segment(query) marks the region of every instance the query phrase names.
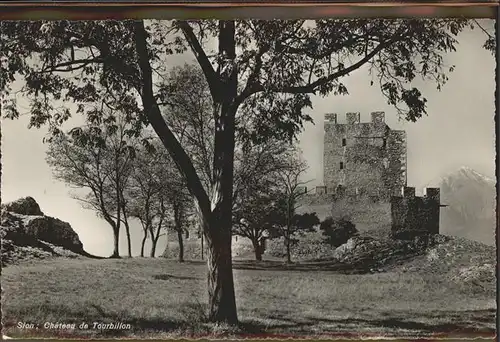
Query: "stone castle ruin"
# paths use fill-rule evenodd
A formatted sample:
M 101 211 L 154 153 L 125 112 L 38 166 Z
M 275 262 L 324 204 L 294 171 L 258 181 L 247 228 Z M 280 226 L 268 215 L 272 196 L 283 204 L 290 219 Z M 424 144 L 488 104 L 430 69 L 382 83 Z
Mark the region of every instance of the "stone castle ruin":
M 324 187 L 322 191 L 340 196 L 359 197 L 369 197 L 375 200 L 387 200 L 406 184 L 406 132 L 390 129 L 385 122 L 385 112 L 371 112 L 371 122 L 365 123 L 360 123 L 360 113 L 346 113 L 346 123 L 337 123 L 337 114 L 325 114 L 324 157 Z
M 439 234 L 439 227 L 440 207 L 443 207 L 440 203 L 440 188 L 426 188 L 422 197 L 416 196 L 414 187 L 403 187 L 400 195 L 391 197 L 391 213 L 392 223 L 391 234 L 394 239 L 414 239 L 415 237 Z
M 392 230 L 391 234 L 394 238 L 403 239 L 419 236 L 439 233 L 440 192 L 438 188 L 427 188 L 423 197 L 415 197 L 415 188 L 407 187 L 407 180 L 406 155 L 407 151 L 406 132 L 401 130 L 393 130 L 385 122 L 385 112 L 371 112 L 371 122 L 360 122 L 360 113 L 347 113 L 345 122 L 339 122 L 337 114 L 333 113 L 325 114 L 324 133 L 324 159 L 323 163 L 324 177 L 324 185 L 316 187 L 315 196 L 327 197 L 333 200 L 344 198 L 352 200 L 369 199 L 375 202 L 391 203 Z M 307 187 L 300 190 L 307 193 Z

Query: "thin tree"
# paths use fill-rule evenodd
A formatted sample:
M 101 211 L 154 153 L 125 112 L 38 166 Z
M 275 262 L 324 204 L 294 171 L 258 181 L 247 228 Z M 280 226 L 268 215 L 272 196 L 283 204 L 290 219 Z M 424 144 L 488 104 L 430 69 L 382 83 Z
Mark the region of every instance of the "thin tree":
M 426 113 L 426 99 L 411 83 L 417 76 L 436 82 L 439 87 L 446 82 L 449 69 L 443 62 L 443 54 L 455 50 L 457 34 L 471 22 L 465 20 L 435 19 L 359 20 L 278 21 L 243 20 L 151 22 L 138 21 L 52 22 L 2 22 L 2 59 L 0 87 L 8 95 L 8 84 L 21 75 L 26 81 L 24 95 L 30 99 L 31 125 L 38 127 L 49 122 L 51 132 L 57 131 L 57 126 L 70 116 L 70 111 L 58 112 L 52 101 L 61 99 L 78 104 L 77 112 L 90 116 L 86 106 L 101 97 L 114 98 L 113 105 L 124 109 L 128 113 L 141 113 L 129 117 L 131 122 L 150 124 L 172 157 L 196 201 L 200 224 L 206 237 L 207 249 L 209 315 L 210 321 L 238 323 L 232 269 L 231 244 L 236 114 L 243 107 L 258 118 L 247 134 L 251 139 L 290 138 L 300 131 L 303 123 L 312 119 L 302 111 L 311 105 L 310 95 L 346 94 L 347 90 L 341 79 L 366 65 L 387 99 L 406 120 L 415 121 Z M 192 160 L 163 118 L 160 103 L 167 102 L 159 89 L 164 88 L 156 75 L 163 75 L 167 55 L 187 48 L 192 51 L 205 76 L 210 91 L 215 132 L 212 159 L 212 175 L 209 189 L 205 189 Z M 4 112 L 10 117 L 18 117 L 15 99 L 11 98 L 4 103 Z M 211 51 L 215 41 L 217 48 Z
M 160 238 L 162 229 L 167 215 L 167 209 L 164 203 L 164 198 L 162 194 L 163 184 L 161 184 L 167 180 L 161 179 L 160 172 L 163 165 L 159 165 L 156 153 L 150 148 L 143 147 L 137 151 L 131 178 L 131 183 L 125 197 L 129 198 L 130 206 L 129 215 L 138 219 L 142 226 L 143 234 L 141 245 L 141 257 L 145 256 L 145 243 L 149 237 L 152 243 L 150 255 L 154 257 L 157 242 Z
M 265 247 L 264 242 L 273 223 L 276 199 L 272 195 L 267 192 L 263 192 L 259 194 L 254 194 L 245 201 L 243 205 L 239 206 L 234 212 L 234 234 L 240 236 L 247 238 L 251 241 L 256 260 L 261 262 Z
M 159 141 L 156 145 L 157 166 L 156 164 L 157 173 L 156 176 L 159 191 L 158 195 L 161 211 L 165 216 L 164 221 L 165 225 L 176 233 L 177 238 L 179 245 L 179 251 L 178 260 L 184 263 L 184 251 L 183 234 L 188 231 L 189 224 L 192 213 L 191 209 L 193 200 L 188 190 L 186 183 L 179 173 L 170 157 L 161 147 L 161 143 Z M 157 240 L 154 244 L 156 250 Z
M 179 247 L 178 262 L 184 262 L 184 241 L 183 237 L 186 232 L 189 232 L 190 217 L 189 204 L 191 204 L 192 200 L 186 192 L 186 187 L 178 188 L 170 194 L 170 198 L 173 214 L 173 229 L 176 233 L 178 241 Z
M 100 127 L 91 125 L 85 128 L 71 131 L 69 135 L 60 134 L 50 143 L 46 158 L 47 162 L 51 167 L 56 178 L 75 188 L 85 188 L 91 191 L 83 196 L 75 194 L 74 198 L 80 201 L 84 206 L 93 210 L 109 224 L 113 231 L 114 245 L 111 257 L 119 258 L 119 235 L 121 227 L 121 223 L 125 223 L 126 227 L 128 246 L 128 255 L 131 256 L 131 245 L 127 215 L 126 204 L 123 195 L 130 173 L 130 165 L 134 155 L 132 146 L 128 144 L 123 133 L 123 128 L 104 132 Z
M 150 158 L 145 157 L 148 152 L 142 149 L 137 152 L 134 162 L 134 167 L 131 179 L 131 184 L 127 192 L 127 197 L 131 199 L 128 212 L 130 217 L 138 219 L 141 225 L 143 234 L 141 242 L 140 256 L 145 257 L 145 245 L 149 236 L 149 228 L 153 221 L 156 215 L 152 207 L 153 207 L 154 197 L 158 188 L 154 178 L 154 174 L 152 173 L 153 167 L 150 163 L 155 162 Z
M 171 159 L 162 149 L 160 142 L 152 138 L 146 147 L 137 150 L 131 184 L 126 196 L 131 204 L 129 214 L 139 220 L 143 229 L 143 236 L 141 246 L 141 256 L 144 256 L 145 243 L 150 237 L 151 243 L 150 257 L 155 257 L 158 242 L 161 237 L 166 235 L 165 231 L 171 229 L 181 234 L 179 239 L 182 246 L 182 234 L 186 229 L 186 220 L 188 208 L 187 202 L 193 203 L 186 186 Z M 183 250 L 178 259 L 183 260 Z
M 158 201 L 156 204 L 158 208 L 156 211 L 158 212 L 157 219 L 149 224 L 148 228 L 149 234 L 151 238 L 151 244 L 150 257 L 155 258 L 156 254 L 157 245 L 160 237 L 166 234 L 161 232 L 168 230 L 168 222 L 167 220 L 170 214 L 169 211 L 170 211 L 167 205 L 165 196 L 159 195 L 157 199 Z
M 116 220 L 124 223 L 127 242 L 127 248 L 128 256 L 132 258 L 132 244 L 130 231 L 128 207 L 128 200 L 125 195 L 126 189 L 129 187 L 130 177 L 133 170 L 133 160 L 136 154 L 137 141 L 130 138 L 129 128 L 121 116 L 117 116 L 117 121 L 115 126 L 107 126 L 110 136 L 110 141 L 106 146 L 111 149 L 111 157 L 112 163 L 108 165 L 113 169 L 110 173 L 113 186 L 114 184 L 115 199 L 118 208 Z
M 278 236 L 283 236 L 286 250 L 287 262 L 291 264 L 291 248 L 292 244 L 298 242 L 293 236 L 309 231 L 312 231 L 314 226 L 321 223 L 315 213 L 310 213 L 298 214 L 297 210 L 301 205 L 300 200 L 306 193 L 302 188 L 309 182 L 301 180 L 307 170 L 308 166 L 298 149 L 293 147 L 288 150 L 287 157 L 287 161 L 283 167 L 276 171 L 276 185 L 279 190 L 279 194 L 276 200 L 278 209 L 274 210 L 274 223 L 271 229 L 271 236 L 275 237 Z
M 279 196 L 276 176 L 285 169 L 290 167 L 288 160 L 290 144 L 277 140 L 271 140 L 261 143 L 254 143 L 246 141 L 236 153 L 235 167 L 238 171 L 235 177 L 233 204 L 233 234 L 250 239 L 254 249 L 256 260 L 261 260 L 264 251 L 263 240 L 267 235 L 271 218 L 276 210 L 275 205 Z

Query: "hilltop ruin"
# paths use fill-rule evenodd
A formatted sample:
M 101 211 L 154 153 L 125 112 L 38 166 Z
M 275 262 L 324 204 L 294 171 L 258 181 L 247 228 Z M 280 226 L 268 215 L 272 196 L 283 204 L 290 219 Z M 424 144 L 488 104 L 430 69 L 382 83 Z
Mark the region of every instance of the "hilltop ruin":
M 333 201 L 345 198 L 354 201 L 365 199 L 369 199 L 375 202 L 391 203 L 392 228 L 391 235 L 397 239 L 413 238 L 417 236 L 439 234 L 440 190 L 436 188 L 427 188 L 423 197 L 415 196 L 415 188 L 407 186 L 407 145 L 406 132 L 402 130 L 393 130 L 385 122 L 385 112 L 378 111 L 371 113 L 371 122 L 360 122 L 360 113 L 347 113 L 345 122 L 339 123 L 337 113 L 325 113 L 324 138 L 323 185 L 317 187 L 311 195 Z M 305 193 L 310 193 L 305 187 L 298 190 Z

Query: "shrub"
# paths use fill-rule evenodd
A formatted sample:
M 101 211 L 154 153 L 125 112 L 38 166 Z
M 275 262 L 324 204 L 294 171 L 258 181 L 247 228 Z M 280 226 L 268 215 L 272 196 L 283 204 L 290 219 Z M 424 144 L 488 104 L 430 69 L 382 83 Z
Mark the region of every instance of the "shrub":
M 345 243 L 352 237 L 358 235 L 358 231 L 355 226 L 351 221 L 346 218 L 334 219 L 332 217 L 328 217 L 320 223 L 320 228 L 325 238 L 325 242 L 333 246 L 333 247 L 337 247 Z
M 308 233 L 300 238 L 299 242 L 291 246 L 291 251 L 292 259 L 298 261 L 315 261 L 333 258 L 336 249 L 324 242 L 322 236 L 316 232 L 312 233 Z M 272 239 L 267 241 L 265 256 L 271 256 L 279 258 L 286 258 L 286 250 L 283 237 Z

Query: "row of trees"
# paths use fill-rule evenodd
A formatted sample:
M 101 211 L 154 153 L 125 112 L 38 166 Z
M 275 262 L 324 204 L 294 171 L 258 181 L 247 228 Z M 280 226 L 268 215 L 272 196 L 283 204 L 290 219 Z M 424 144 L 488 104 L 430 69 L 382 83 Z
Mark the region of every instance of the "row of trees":
M 159 238 L 169 231 L 176 233 L 179 246 L 179 261 L 184 261 L 183 233 L 193 228 L 194 200 L 170 157 L 161 147 L 161 142 L 151 136 L 146 140 L 131 134 L 131 130 L 119 114 L 115 116 L 100 117 L 98 122 L 74 129 L 51 139 L 46 159 L 56 177 L 74 188 L 89 190 L 83 197 L 80 191 L 73 196 L 87 208 L 93 210 L 108 223 L 113 232 L 114 244 L 111 258 L 120 257 L 119 244 L 121 227 L 125 229 L 128 256 L 132 257 L 132 242 L 130 230 L 130 220 L 135 219 L 140 222 L 143 232 L 140 255 L 144 257 L 146 240 L 151 240 L 150 257 L 155 256 Z M 303 194 L 297 191 L 302 182 L 301 177 L 308 167 L 299 152 L 293 145 L 278 140 L 271 143 L 247 145 L 238 151 L 237 180 L 233 213 L 233 234 L 250 239 L 253 245 L 256 259 L 261 261 L 263 237 L 284 236 L 290 262 L 290 246 L 296 233 L 302 230 L 308 230 L 319 223 L 315 215 L 300 215 L 296 213 L 298 197 Z M 197 154 L 201 160 L 207 147 L 187 133 L 195 128 L 186 123 L 182 128 L 182 134 L 201 147 Z M 177 71 L 183 73 L 187 70 L 194 71 L 192 81 L 198 82 L 196 71 L 187 65 Z M 102 121 L 115 120 L 115 126 L 102 126 Z
M 195 201 L 198 222 L 206 239 L 208 248 L 207 269 L 210 321 L 234 324 L 238 322 L 232 269 L 231 242 L 236 185 L 235 173 L 237 141 L 263 142 L 293 138 L 302 128 L 304 122 L 313 121 L 303 110 L 311 105 L 311 95 L 347 94 L 348 90 L 342 80 L 360 67 L 367 67 L 389 104 L 394 106 L 402 117 L 413 122 L 426 113 L 426 99 L 412 81 L 418 76 L 436 83 L 439 88 L 447 81 L 447 74 L 453 70 L 443 63 L 443 56 L 457 46 L 456 36 L 472 22 L 460 19 L 434 19 L 356 20 L 276 21 L 246 20 L 168 21 L 58 21 L 2 22 L 1 38 L 2 42 L 0 87 L 4 96 L 3 111 L 9 118 L 19 117 L 19 109 L 10 91 L 10 84 L 19 77 L 26 82 L 21 94 L 29 101 L 32 128 L 48 124 L 52 133 L 57 133 L 60 125 L 72 115 L 53 106 L 55 100 L 78 104 L 77 113 L 85 115 L 88 120 L 105 113 L 92 107 L 98 98 L 122 112 L 137 134 L 147 125 L 153 129 L 174 162 Z M 166 74 L 168 55 L 189 49 L 193 54 L 209 88 L 213 138 L 205 158 L 211 162 L 208 171 L 197 166 L 204 162 L 190 153 L 191 146 L 177 134 L 169 117 L 171 99 L 175 97 Z M 494 50 L 493 34 L 487 41 L 486 48 Z
M 127 255 L 132 257 L 131 219 L 139 221 L 143 232 L 141 244 L 141 256 L 145 256 L 145 245 L 148 239 L 151 241 L 150 257 L 155 257 L 158 239 L 168 231 L 176 232 L 180 247 L 183 243 L 183 232 L 188 229 L 192 200 L 186 186 L 167 153 L 160 148 L 157 139 L 150 138 L 147 145 L 141 145 L 137 137 L 131 136 L 126 123 L 118 116 L 101 117 L 102 120 L 116 120 L 115 125 L 103 126 L 97 123 L 71 130 L 68 134 L 60 134 L 50 142 L 46 160 L 53 170 L 56 177 L 74 188 L 89 190 L 82 196 L 80 191 L 74 195 L 85 207 L 93 210 L 108 223 L 113 232 L 114 249 L 111 258 L 120 257 L 119 248 L 120 233 L 124 227 L 127 240 Z M 179 260 L 183 260 L 182 247 Z

